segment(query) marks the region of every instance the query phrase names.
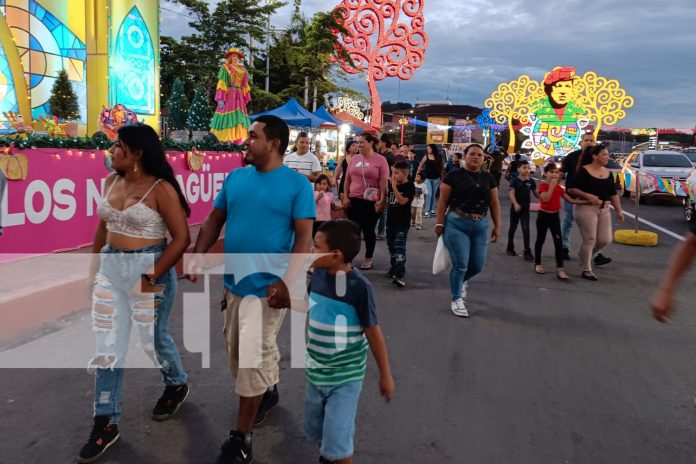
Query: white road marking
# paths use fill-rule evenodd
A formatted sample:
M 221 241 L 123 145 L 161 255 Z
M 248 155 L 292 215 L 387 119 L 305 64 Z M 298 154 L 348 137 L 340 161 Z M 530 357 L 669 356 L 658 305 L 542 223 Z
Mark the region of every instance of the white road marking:
M 639 218 L 639 222 L 643 223 L 649 226 L 654 228 L 659 231 L 681 241 L 685 241 L 684 237 L 669 230 L 642 218 Z M 628 212 L 624 211 L 624 215 L 635 219 L 635 215 Z

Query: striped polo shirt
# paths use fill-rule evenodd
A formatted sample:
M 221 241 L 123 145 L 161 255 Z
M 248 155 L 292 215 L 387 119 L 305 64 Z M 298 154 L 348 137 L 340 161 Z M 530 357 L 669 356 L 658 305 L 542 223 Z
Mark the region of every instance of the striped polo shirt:
M 368 343 L 363 330 L 377 325 L 374 294 L 370 282 L 358 271 L 352 270 L 343 277 L 330 275 L 324 269 L 316 269 L 313 274 L 310 286 L 310 306 L 307 342 L 306 371 L 309 382 L 316 386 L 335 386 L 364 379 L 366 368 Z

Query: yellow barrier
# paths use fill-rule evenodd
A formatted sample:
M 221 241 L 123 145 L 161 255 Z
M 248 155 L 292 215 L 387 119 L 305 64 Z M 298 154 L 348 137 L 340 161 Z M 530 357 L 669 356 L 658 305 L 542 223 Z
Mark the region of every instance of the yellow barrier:
M 614 241 L 617 243 L 626 245 L 637 246 L 653 247 L 658 245 L 658 235 L 655 233 L 641 230 L 637 231 L 633 230 L 616 230 L 614 233 Z

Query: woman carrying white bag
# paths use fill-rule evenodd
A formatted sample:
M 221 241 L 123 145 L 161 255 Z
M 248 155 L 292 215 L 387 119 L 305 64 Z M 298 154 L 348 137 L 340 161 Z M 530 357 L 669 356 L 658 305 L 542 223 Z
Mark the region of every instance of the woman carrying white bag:
M 469 317 L 464 301 L 468 281 L 474 276 L 482 271 L 485 265 L 489 237 L 488 232 L 489 226 L 488 211 L 494 224 L 490 236 L 490 242 L 496 242 L 499 236 L 500 218 L 500 209 L 497 186 L 494 178 L 489 174 L 480 170 L 484 160 L 484 150 L 479 144 L 472 144 L 467 147 L 464 154 L 465 168 L 448 173 L 440 187 L 440 195 L 437 212 L 437 222 L 435 230 L 451 259 L 450 282 L 452 296 L 451 309 L 454 314 L 460 317 Z M 444 271 L 442 247 L 439 242 L 433 265 L 433 273 Z

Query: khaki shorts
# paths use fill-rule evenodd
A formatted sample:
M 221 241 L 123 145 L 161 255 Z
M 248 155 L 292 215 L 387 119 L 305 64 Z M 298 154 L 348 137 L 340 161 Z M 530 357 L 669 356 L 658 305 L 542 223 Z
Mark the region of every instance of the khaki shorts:
M 280 354 L 277 343 L 277 336 L 287 310 L 270 308 L 265 298 L 261 299 L 253 296 L 242 297 L 225 289 L 224 334 L 228 357 L 228 363 L 231 373 L 236 379 L 235 390 L 240 397 L 255 397 L 263 394 L 268 388 L 279 382 L 279 368 Z

